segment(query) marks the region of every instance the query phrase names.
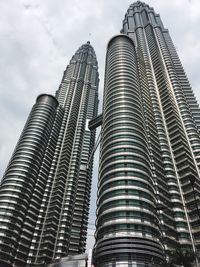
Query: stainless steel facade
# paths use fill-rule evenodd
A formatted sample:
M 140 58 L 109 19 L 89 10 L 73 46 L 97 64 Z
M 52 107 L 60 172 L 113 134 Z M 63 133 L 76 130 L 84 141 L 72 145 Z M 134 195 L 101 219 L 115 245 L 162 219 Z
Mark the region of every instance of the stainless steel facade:
M 92 267 L 88 265 L 88 255 L 86 254 L 82 254 L 80 255 L 65 257 L 55 261 L 54 263 L 48 265 L 47 267 Z
M 200 219 L 197 208 L 200 203 L 195 203 L 195 193 L 197 202 L 200 195 L 199 151 L 200 147 L 200 110 L 169 34 L 163 25 L 159 15 L 151 8 L 143 2 L 138 1 L 129 7 L 123 22 L 122 34 L 111 39 L 108 45 L 106 60 L 105 83 L 100 157 L 96 231 L 95 260 L 97 267 L 103 267 L 162 266 L 167 251 L 175 249 L 179 245 L 184 249 L 189 249 L 199 254 L 200 246 Z M 192 174 L 195 178 L 194 191 L 189 178 Z
M 70 255 L 84 253 L 87 231 L 91 180 L 93 160 L 88 163 L 95 141 L 95 130 L 89 131 L 88 126 L 88 121 L 97 115 L 98 97 L 98 66 L 94 50 L 89 42 L 80 47 L 72 58 L 64 73 L 62 81 L 55 97 L 48 95 L 39 96 L 31 112 L 15 150 L 6 170 L 0 186 L 0 266 L 38 266 L 43 266 L 55 259 Z

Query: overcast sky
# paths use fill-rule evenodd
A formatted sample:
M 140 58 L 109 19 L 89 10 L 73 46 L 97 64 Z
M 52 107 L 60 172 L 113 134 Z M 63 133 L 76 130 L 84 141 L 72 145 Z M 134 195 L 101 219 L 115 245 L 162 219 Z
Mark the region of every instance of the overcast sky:
M 63 72 L 71 57 L 80 45 L 90 40 L 96 52 L 99 64 L 100 78 L 100 99 L 102 99 L 104 65 L 106 46 L 109 39 L 120 31 L 125 13 L 128 7 L 133 1 L 127 0 L 23 0 L 0 0 L 0 53 L 0 176 L 2 176 L 12 152 L 32 106 L 38 94 L 45 93 L 43 92 L 54 94 L 58 87 L 62 77 Z M 177 49 L 182 62 L 199 102 L 200 100 L 200 31 L 199 27 L 200 23 L 200 0 L 146 0 L 146 3 L 154 7 L 155 11 L 160 14 L 164 24 L 169 31 Z M 91 218 L 93 224 L 94 222 L 94 206 L 91 212 Z M 95 170 L 93 185 L 97 180 L 97 175 Z M 94 202 L 94 192 L 93 194 L 93 204 Z M 90 224 L 90 228 L 95 227 Z M 90 229 L 89 233 L 94 232 Z

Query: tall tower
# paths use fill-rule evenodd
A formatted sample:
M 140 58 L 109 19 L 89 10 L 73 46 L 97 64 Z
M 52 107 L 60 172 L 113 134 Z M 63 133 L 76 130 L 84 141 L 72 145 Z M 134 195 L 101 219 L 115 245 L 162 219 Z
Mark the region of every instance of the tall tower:
M 119 266 L 133 267 L 137 266 L 162 266 L 168 251 L 178 247 L 198 253 L 200 249 L 200 218 L 198 197 L 200 197 L 200 110 L 178 56 L 169 34 L 163 25 L 159 15 L 155 13 L 153 9 L 144 3 L 138 1 L 129 7 L 123 22 L 122 34 L 114 37 L 108 43 L 106 59 L 105 82 L 102 127 L 102 137 L 100 153 L 99 178 L 97 210 L 95 257 L 96 267 Z
M 56 97 L 43 94 L 38 97 L 36 103 L 33 107 L 1 182 L 0 189 L 0 266 L 33 266 L 42 266 L 54 259 L 69 255 L 84 253 L 87 231 L 91 179 L 93 162 L 90 157 L 95 141 L 95 130 L 89 131 L 87 122 L 97 115 L 98 101 L 98 67 L 95 53 L 89 42 L 79 48 L 71 60 L 64 73 L 60 87 L 56 93 Z

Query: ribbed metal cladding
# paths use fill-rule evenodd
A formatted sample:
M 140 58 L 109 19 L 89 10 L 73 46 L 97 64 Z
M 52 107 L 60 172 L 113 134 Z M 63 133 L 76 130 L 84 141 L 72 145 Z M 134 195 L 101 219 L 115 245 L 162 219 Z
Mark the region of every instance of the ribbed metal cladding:
M 33 107 L 23 131 L 5 173 L 1 182 L 0 191 L 0 258 L 1 266 L 9 266 L 13 264 L 13 260 L 16 255 L 17 251 L 16 251 L 24 223 L 24 220 L 30 207 L 31 199 L 33 195 L 40 167 L 40 163 L 43 159 L 55 117 L 58 104 L 57 100 L 52 96 L 43 94 L 38 97 L 36 103 Z
M 95 142 L 95 128 L 91 132 L 88 127 L 88 121 L 97 116 L 98 102 L 98 87 L 99 79 L 97 59 L 93 48 L 88 41 L 80 47 L 73 56 L 65 71 L 59 88 L 55 97 L 47 95 L 40 95 L 35 104 L 6 171 L 0 189 L 0 249 L 0 266 L 9 267 L 41 266 L 45 266 L 53 260 L 65 256 L 79 254 L 85 252 L 89 207 L 93 160 L 92 153 Z
M 95 53 L 93 48 L 88 41 L 80 47 L 72 58 L 64 73 L 62 81 L 56 96 L 60 105 L 63 109 L 63 116 L 61 125 L 51 167 L 43 200 L 43 204 L 40 209 L 40 214 L 34 234 L 28 260 L 36 265 L 45 264 L 56 258 L 83 253 L 85 249 L 87 230 L 88 217 L 92 168 L 92 160 L 88 167 L 88 161 L 95 142 L 95 129 L 91 133 L 87 126 L 88 121 L 97 115 L 98 97 L 98 66 Z
M 136 45 L 143 106 L 150 153 L 151 168 L 155 185 L 156 197 L 159 203 L 163 205 L 166 209 L 159 213 L 159 224 L 162 231 L 162 239 L 166 253 L 170 250 L 175 250 L 179 245 L 182 249 L 191 250 L 196 253 L 200 251 L 200 243 L 199 212 L 197 208 L 200 203 L 194 199 L 200 197 L 200 161 L 199 157 L 200 141 L 199 123 L 200 113 L 200 109 L 188 80 L 168 31 L 163 24 L 159 14 L 156 14 L 153 8 L 141 1 L 137 1 L 128 8 L 123 24 L 122 32 L 130 37 Z M 189 179 L 192 175 L 196 178 L 193 187 Z
M 97 210 L 95 256 L 95 262 L 97 267 L 120 266 L 135 266 L 136 261 L 141 266 L 149 266 L 153 263 L 156 267 L 163 262 L 163 252 L 160 237 L 160 232 L 157 225 L 158 221 L 155 210 L 155 200 L 152 175 L 150 167 L 149 153 L 144 122 L 144 114 L 142 108 L 142 102 L 137 65 L 136 51 L 132 41 L 127 35 L 119 35 L 112 38 L 108 44 L 106 60 L 105 83 L 103 115 L 102 136 L 99 171 L 99 176 Z

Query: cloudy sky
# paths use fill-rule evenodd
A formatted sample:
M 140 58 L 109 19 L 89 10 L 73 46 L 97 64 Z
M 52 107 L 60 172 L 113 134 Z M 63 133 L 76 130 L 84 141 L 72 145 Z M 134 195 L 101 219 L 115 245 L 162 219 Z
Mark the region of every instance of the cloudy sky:
M 71 57 L 80 45 L 88 40 L 90 40 L 95 49 L 99 63 L 100 77 L 100 99 L 102 99 L 104 64 L 106 45 L 111 36 L 119 32 L 122 26 L 122 20 L 128 7 L 133 2 L 129 0 L 27 0 L 0 0 L 0 53 L 0 177 L 2 175 L 16 143 L 31 108 L 38 94 L 45 92 L 53 94 L 58 88 L 63 72 Z M 200 22 L 200 0 L 146 0 L 145 2 L 154 7 L 155 11 L 160 14 L 164 24 L 169 30 L 183 64 L 199 102 L 200 100 L 200 32 L 199 28 Z M 91 221 L 90 228 L 94 228 L 94 214 L 95 210 L 92 205 L 90 220 Z M 95 170 L 93 182 L 95 189 L 95 185 L 97 178 L 97 171 Z M 91 236 L 94 230 L 88 230 Z M 93 204 L 94 202 L 94 191 L 93 193 Z

